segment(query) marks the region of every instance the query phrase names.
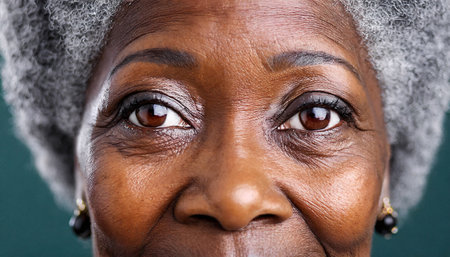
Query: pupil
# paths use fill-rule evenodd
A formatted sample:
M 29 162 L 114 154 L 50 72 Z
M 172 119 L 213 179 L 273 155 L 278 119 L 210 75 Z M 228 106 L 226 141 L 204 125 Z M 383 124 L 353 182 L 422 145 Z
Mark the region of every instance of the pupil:
M 315 107 L 302 111 L 300 114 L 300 119 L 303 126 L 308 130 L 318 130 L 323 129 L 327 127 L 330 121 L 330 112 L 328 109 L 320 107 Z
M 165 122 L 167 115 L 167 107 L 157 104 L 149 104 L 141 106 L 137 110 L 136 115 L 138 120 L 143 126 L 152 127 L 157 127 L 161 126 Z

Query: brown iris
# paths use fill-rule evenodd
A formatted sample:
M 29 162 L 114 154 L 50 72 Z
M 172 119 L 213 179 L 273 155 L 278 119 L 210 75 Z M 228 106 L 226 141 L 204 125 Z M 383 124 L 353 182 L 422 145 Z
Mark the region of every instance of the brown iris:
M 300 112 L 300 120 L 302 124 L 306 130 L 317 130 L 324 129 L 329 125 L 330 121 L 330 110 L 325 108 L 319 107 L 313 107 Z
M 140 123 L 142 126 L 151 127 L 158 127 L 162 125 L 163 125 L 166 120 L 168 111 L 167 107 L 157 104 L 147 104 L 139 107 L 136 111 L 136 115 L 137 119 Z

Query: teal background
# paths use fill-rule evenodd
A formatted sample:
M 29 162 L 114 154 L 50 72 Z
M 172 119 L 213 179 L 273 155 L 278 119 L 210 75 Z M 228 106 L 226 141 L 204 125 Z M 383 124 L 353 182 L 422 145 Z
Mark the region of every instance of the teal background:
M 73 235 L 67 224 L 71 214 L 57 207 L 47 187 L 35 170 L 29 152 L 25 147 L 15 136 L 12 127 L 12 119 L 7 107 L 1 97 L 0 102 L 0 245 L 0 257 L 41 256 L 91 256 L 91 250 L 90 241 L 81 241 Z M 400 233 L 388 241 L 378 235 L 374 236 L 373 256 L 421 256 L 425 257 L 434 256 L 450 256 L 450 157 L 450 115 L 447 115 L 445 140 L 439 152 L 438 157 L 431 174 L 430 181 L 423 200 L 416 209 L 412 211 L 408 219 L 401 221 Z

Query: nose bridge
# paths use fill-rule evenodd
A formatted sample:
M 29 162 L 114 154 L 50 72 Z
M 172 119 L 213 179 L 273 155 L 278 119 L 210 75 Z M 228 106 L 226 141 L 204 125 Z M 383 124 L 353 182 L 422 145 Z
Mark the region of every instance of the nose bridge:
M 208 216 L 213 218 L 226 230 L 235 230 L 243 228 L 257 218 L 263 217 L 279 221 L 285 220 L 292 215 L 292 207 L 287 199 L 269 178 L 268 174 L 269 170 L 265 164 L 263 151 L 255 139 L 241 134 L 242 128 L 236 127 L 222 130 L 219 138 L 210 139 L 215 145 L 214 152 L 204 152 L 205 156 L 199 156 L 201 165 L 197 167 L 197 174 L 196 185 L 191 189 L 186 190 L 180 197 L 175 209 L 175 215 L 177 219 L 185 223 L 196 217 Z
M 214 151 L 208 159 L 212 160 L 201 168 L 204 174 L 202 175 L 206 178 L 204 187 L 205 193 L 209 199 L 216 202 L 231 201 L 238 203 L 246 199 L 248 203 L 255 202 L 261 195 L 262 191 L 267 190 L 270 186 L 270 182 L 264 168 L 264 152 L 258 140 L 259 134 L 249 121 L 243 118 L 233 117 L 229 117 L 228 121 L 223 121 L 227 124 L 221 127 L 215 137 L 210 140 L 214 147 L 211 147 Z

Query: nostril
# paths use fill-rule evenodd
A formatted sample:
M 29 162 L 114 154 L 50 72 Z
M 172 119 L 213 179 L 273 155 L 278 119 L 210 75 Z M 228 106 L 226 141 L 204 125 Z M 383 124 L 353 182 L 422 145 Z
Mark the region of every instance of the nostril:
M 191 222 L 192 223 L 205 223 L 220 227 L 221 226 L 219 222 L 216 218 L 212 217 L 213 216 L 199 214 L 195 214 L 190 216 L 189 219 Z
M 214 217 L 207 215 L 195 214 L 197 215 L 191 215 L 190 218 L 194 220 L 199 220 L 213 222 L 217 222 L 217 221 Z
M 279 222 L 280 219 L 281 218 L 276 215 L 270 214 L 263 214 L 256 217 L 251 221 L 254 222 L 258 222 L 271 223 L 275 223 Z

